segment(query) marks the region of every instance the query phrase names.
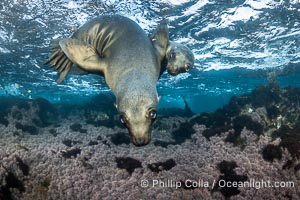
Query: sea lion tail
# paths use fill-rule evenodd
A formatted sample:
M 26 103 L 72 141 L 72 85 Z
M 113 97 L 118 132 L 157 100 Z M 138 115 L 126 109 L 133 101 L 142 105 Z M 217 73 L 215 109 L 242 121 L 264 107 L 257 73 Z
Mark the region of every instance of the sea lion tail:
M 51 50 L 51 54 L 50 54 L 48 59 L 45 63 L 45 64 L 49 64 L 51 68 L 54 68 L 59 74 L 59 78 L 57 81 L 58 84 L 60 84 L 64 79 L 67 75 L 71 68 L 73 63 L 71 61 L 65 54 L 61 48 L 59 44 L 59 41 L 61 40 L 55 39 L 57 40 L 53 40 L 50 45 Z

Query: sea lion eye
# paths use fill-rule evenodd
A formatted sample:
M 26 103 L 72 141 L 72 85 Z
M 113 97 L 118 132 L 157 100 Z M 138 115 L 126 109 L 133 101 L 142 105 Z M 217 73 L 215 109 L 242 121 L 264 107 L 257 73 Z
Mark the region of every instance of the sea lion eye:
M 187 72 L 190 70 L 191 66 L 192 65 L 186 64 L 185 69 L 186 73 Z
M 126 121 L 123 115 L 120 115 L 120 121 L 124 126 L 128 126 L 126 124 Z
M 176 57 L 176 53 L 175 52 L 171 52 L 170 55 L 169 59 L 175 59 Z
M 157 112 L 155 110 L 151 110 L 149 113 L 149 115 L 150 119 L 154 121 L 155 119 L 156 121 L 157 116 Z

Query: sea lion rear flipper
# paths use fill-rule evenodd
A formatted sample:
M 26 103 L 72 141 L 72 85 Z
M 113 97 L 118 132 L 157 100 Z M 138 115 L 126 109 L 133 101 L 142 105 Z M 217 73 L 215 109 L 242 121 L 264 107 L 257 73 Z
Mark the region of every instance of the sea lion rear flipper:
M 151 37 L 152 43 L 156 50 L 159 57 L 159 60 L 162 61 L 166 54 L 167 49 L 169 42 L 169 32 L 166 20 L 162 20 Z
M 67 38 L 69 39 L 64 39 L 59 42 L 59 44 L 62 49 L 68 58 L 79 67 L 83 70 L 90 73 L 103 73 L 104 69 L 104 63 L 103 59 L 99 56 L 95 48 L 92 46 L 83 42 L 83 41 L 77 39 Z

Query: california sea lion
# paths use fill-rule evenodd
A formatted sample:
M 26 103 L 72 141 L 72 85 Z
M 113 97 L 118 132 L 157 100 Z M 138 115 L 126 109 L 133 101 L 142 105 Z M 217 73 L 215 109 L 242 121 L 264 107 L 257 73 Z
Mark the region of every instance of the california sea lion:
M 179 75 L 177 74 L 187 72 L 193 67 L 194 63 L 194 56 L 191 50 L 186 46 L 175 42 L 169 41 L 169 42 L 166 53 L 165 58 L 162 63 L 161 69 L 161 73 L 163 73 L 167 69 L 168 73 L 174 76 Z
M 53 46 L 54 51 L 48 61 L 55 69 L 59 72 L 60 76 L 57 82 L 59 83 L 63 80 L 70 70 L 78 68 L 84 73 L 92 73 L 104 75 L 106 82 L 116 97 L 116 103 L 120 116 L 121 122 L 126 126 L 129 131 L 132 141 L 136 146 L 140 146 L 148 144 L 151 138 L 151 127 L 157 116 L 157 111 L 158 97 L 156 87 L 157 81 L 160 75 L 160 65 L 167 50 L 169 38 L 167 25 L 163 23 L 159 25 L 155 33 L 149 40 L 144 30 L 137 24 L 128 18 L 116 15 L 112 16 L 102 16 L 94 19 L 86 23 L 81 27 L 69 38 L 60 40 L 58 44 Z

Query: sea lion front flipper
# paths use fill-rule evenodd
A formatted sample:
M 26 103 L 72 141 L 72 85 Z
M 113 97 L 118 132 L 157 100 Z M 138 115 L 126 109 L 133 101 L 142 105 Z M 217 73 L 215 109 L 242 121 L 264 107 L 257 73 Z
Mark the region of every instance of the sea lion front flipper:
M 64 39 L 59 42 L 59 44 L 62 49 L 68 58 L 75 64 L 84 70 L 90 73 L 103 73 L 104 71 L 104 63 L 103 59 L 99 56 L 95 48 L 88 44 L 87 44 L 80 40 L 69 38 L 68 39 Z
M 169 43 L 169 32 L 166 20 L 162 20 L 151 37 L 151 39 L 152 43 L 156 50 L 159 57 L 160 63 L 166 55 L 167 48 Z
M 48 64 L 53 68 L 59 73 L 59 78 L 57 81 L 58 84 L 60 84 L 64 79 L 67 75 L 73 63 L 71 61 L 65 54 L 62 50 L 59 45 L 59 40 L 55 40 L 51 41 L 51 54 L 49 55 L 49 59 L 47 60 L 45 64 Z
M 75 64 L 73 64 L 69 72 L 69 74 L 76 75 L 85 75 L 90 74 L 86 71 L 85 71 Z

